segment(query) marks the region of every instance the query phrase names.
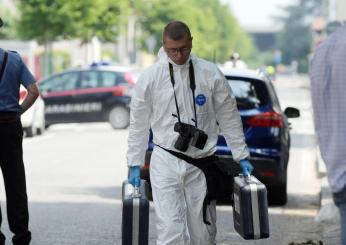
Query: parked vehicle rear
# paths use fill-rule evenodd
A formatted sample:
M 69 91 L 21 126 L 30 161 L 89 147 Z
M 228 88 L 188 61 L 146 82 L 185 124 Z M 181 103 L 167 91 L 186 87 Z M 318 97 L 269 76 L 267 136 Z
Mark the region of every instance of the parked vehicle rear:
M 45 105 L 43 100 L 40 95 L 36 100 L 34 104 L 25 112 L 21 115 L 21 119 L 23 130 L 24 132 L 26 137 L 32 137 L 36 135 L 40 135 L 44 132 L 45 126 Z M 19 99 L 19 103 L 22 103 L 27 95 L 27 93 L 26 89 L 22 86 L 21 85 Z

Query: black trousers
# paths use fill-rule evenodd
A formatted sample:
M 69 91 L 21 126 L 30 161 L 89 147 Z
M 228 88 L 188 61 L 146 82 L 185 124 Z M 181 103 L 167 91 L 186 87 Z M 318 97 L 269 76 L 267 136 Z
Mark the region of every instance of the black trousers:
M 0 121 L 0 165 L 3 176 L 6 195 L 8 221 L 10 230 L 14 233 L 13 240 L 12 238 L 13 244 L 26 245 L 30 243 L 31 238 L 31 234 L 28 228 L 29 217 L 28 210 L 28 205 L 26 189 L 25 171 L 24 169 L 22 145 L 23 133 L 22 127 L 20 119 L 13 120 L 15 121 L 4 122 Z M 0 232 L 0 245 L 4 244 L 5 236 Z M 0 211 L 0 226 L 2 221 L 1 210 Z

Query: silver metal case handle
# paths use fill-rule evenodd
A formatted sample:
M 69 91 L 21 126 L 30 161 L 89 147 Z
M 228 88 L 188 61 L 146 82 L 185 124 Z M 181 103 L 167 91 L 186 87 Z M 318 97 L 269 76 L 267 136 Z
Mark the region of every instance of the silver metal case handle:
M 134 187 L 134 191 L 132 195 L 133 198 L 140 198 L 141 197 L 140 188 L 136 186 Z

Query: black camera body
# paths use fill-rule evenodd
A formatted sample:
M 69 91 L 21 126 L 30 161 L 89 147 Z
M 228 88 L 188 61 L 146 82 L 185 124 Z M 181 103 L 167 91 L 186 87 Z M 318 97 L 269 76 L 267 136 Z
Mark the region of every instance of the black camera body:
M 208 136 L 205 132 L 199 129 L 192 125 L 180 122 L 177 122 L 174 126 L 174 131 L 179 133 L 179 136 L 177 140 L 174 145 L 174 147 L 178 150 L 182 152 L 186 152 L 188 148 L 190 142 L 191 140 L 191 145 L 197 148 L 202 150 L 207 142 Z

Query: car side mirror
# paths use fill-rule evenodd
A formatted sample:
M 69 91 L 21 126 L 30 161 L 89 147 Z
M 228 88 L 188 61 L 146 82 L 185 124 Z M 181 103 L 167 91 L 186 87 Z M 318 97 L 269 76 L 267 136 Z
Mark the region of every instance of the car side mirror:
M 288 107 L 284 110 L 284 114 L 289 118 L 295 118 L 300 117 L 300 111 L 296 108 L 292 107 Z

